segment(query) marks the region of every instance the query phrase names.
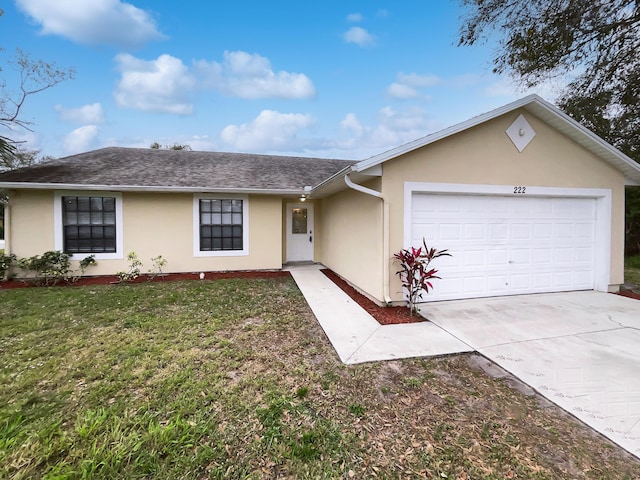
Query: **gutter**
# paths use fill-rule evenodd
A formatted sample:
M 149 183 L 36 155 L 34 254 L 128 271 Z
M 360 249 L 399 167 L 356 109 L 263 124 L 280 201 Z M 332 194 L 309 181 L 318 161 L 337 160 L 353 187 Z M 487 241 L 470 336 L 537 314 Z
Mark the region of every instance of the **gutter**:
M 99 191 L 140 192 L 181 193 L 231 193 L 248 194 L 271 195 L 288 195 L 299 196 L 310 192 L 306 189 L 269 189 L 247 188 L 227 188 L 193 187 L 155 186 L 127 185 L 95 185 L 48 183 L 22 182 L 0 182 L 0 188 L 13 189 L 48 190 L 76 190 Z
M 389 203 L 385 196 L 380 192 L 354 183 L 350 178 L 348 172 L 344 177 L 346 185 L 350 188 L 356 191 L 379 198 L 383 204 L 383 250 L 382 254 L 383 260 L 383 297 L 386 305 L 390 305 L 392 302 L 390 295 L 389 264 L 388 258 L 389 256 L 390 235 L 389 220 Z

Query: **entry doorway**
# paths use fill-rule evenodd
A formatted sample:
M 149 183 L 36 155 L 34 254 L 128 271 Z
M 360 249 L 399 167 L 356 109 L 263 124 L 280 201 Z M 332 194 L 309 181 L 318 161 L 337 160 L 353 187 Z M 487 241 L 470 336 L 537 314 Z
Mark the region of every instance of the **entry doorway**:
M 287 231 L 286 238 L 286 262 L 298 262 L 313 261 L 314 257 L 314 210 L 312 204 L 304 203 L 289 203 L 286 207 L 286 227 Z

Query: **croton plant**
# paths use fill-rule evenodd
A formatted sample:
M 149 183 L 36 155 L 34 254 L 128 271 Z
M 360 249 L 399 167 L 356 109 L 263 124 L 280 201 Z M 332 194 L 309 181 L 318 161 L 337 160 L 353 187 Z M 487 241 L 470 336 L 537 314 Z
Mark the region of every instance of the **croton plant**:
M 407 293 L 407 305 L 410 310 L 411 315 L 417 312 L 417 304 L 423 297 L 423 293 L 428 293 L 430 289 L 433 289 L 432 279 L 441 279 L 437 276 L 438 270 L 430 267 L 430 263 L 435 259 L 442 256 L 451 256 L 447 250 L 438 250 L 427 246 L 425 239 L 423 239 L 423 246 L 418 248 L 412 247 L 402 250 L 394 255 L 394 259 L 400 264 L 400 270 L 395 273 L 399 275 L 402 285 Z

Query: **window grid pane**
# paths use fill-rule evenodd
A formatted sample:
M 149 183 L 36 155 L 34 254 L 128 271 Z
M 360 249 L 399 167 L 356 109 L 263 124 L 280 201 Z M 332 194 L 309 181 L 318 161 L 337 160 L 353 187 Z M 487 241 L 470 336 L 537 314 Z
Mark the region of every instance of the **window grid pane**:
M 243 250 L 243 200 L 219 199 L 200 199 L 200 251 Z
M 116 253 L 115 199 L 112 197 L 95 197 L 71 196 L 69 197 L 62 197 L 64 249 L 65 253 Z

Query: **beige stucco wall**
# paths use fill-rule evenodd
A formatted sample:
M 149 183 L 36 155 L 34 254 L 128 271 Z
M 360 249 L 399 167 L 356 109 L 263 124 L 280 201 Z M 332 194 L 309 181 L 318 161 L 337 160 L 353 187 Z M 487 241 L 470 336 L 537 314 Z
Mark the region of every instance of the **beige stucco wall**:
M 28 257 L 41 254 L 48 250 L 52 250 L 54 246 L 54 230 L 53 217 L 54 213 L 53 202 L 53 191 L 12 191 L 9 195 L 9 208 L 8 223 L 5 229 L 5 235 L 7 249 L 4 253 L 13 253 L 20 257 Z
M 122 260 L 98 260 L 98 265 L 89 269 L 86 274 L 94 275 L 113 274 L 127 268 L 126 254 L 134 250 L 144 265 L 143 272 L 152 267 L 151 258 L 161 255 L 168 261 L 165 272 L 176 272 L 269 269 L 281 269 L 282 263 L 281 198 L 269 196 L 249 196 L 249 218 L 247 223 L 249 230 L 249 254 L 244 256 L 212 257 L 195 257 L 193 243 L 193 194 L 147 193 L 122 193 L 124 247 Z M 17 192 L 10 197 L 12 218 L 11 223 L 11 250 L 19 257 L 33 256 L 54 249 L 54 223 L 53 192 L 24 191 Z
M 383 193 L 390 199 L 390 255 L 403 248 L 404 196 L 404 182 L 421 182 L 532 186 L 547 187 L 603 188 L 612 190 L 611 277 L 610 283 L 614 285 L 623 283 L 624 241 L 624 179 L 622 174 L 609 164 L 595 156 L 532 115 L 521 111 L 515 111 L 493 120 L 407 154 L 385 163 L 382 188 Z M 536 137 L 520 154 L 504 132 L 522 112 L 536 132 Z M 401 285 L 391 271 L 391 293 L 394 300 L 401 301 Z M 439 249 L 447 245 L 437 245 Z
M 382 257 L 382 203 L 380 199 L 349 189 L 323 199 L 319 202 L 321 207 L 320 223 L 316 225 L 316 253 L 320 252 L 319 261 L 355 285 L 366 294 L 382 302 L 383 296 Z M 367 184 L 369 188 L 380 189 L 379 179 Z

